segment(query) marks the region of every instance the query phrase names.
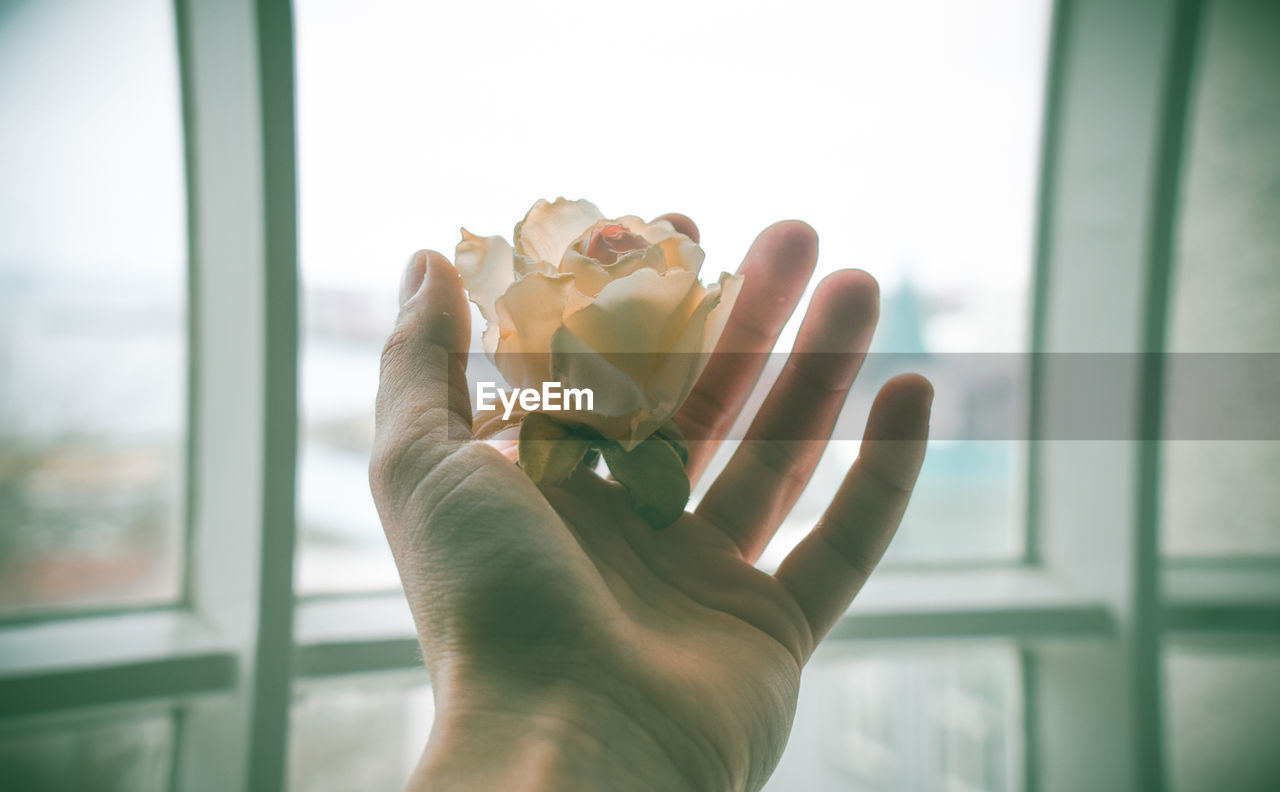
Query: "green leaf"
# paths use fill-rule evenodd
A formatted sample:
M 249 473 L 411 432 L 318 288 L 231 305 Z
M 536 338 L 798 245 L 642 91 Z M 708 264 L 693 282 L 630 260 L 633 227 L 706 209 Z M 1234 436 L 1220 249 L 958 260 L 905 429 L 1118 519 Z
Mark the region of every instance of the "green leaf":
M 690 495 L 690 484 L 680 452 L 669 440 L 654 434 L 628 453 L 615 443 L 602 443 L 601 450 L 613 476 L 628 490 L 632 505 L 636 512 L 656 529 L 661 529 L 674 522 L 683 514 Z
M 532 413 L 522 419 L 517 446 L 519 465 L 536 484 L 554 484 L 566 478 L 583 460 L 591 444 L 588 439 L 572 432 L 566 427 L 541 413 Z
M 688 443 L 674 420 L 669 420 L 655 431 L 653 435 L 669 442 L 680 457 L 682 465 L 687 468 L 689 457 Z

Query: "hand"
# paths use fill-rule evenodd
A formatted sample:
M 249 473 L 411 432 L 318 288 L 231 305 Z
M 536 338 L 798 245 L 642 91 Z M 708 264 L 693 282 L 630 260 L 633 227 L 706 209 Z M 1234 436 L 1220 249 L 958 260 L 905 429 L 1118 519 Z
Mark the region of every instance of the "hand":
M 870 341 L 878 313 L 878 286 L 867 273 L 844 269 L 817 286 L 790 358 L 731 461 L 694 512 L 657 532 L 632 512 L 622 487 L 582 468 L 559 486 L 538 488 L 495 447 L 468 439 L 472 417 L 463 368 L 470 337 L 468 304 L 455 270 L 438 252 L 416 254 L 404 277 L 401 314 L 383 355 L 370 483 L 413 614 L 436 698 L 436 722 L 410 789 L 755 790 L 763 785 L 782 754 L 794 714 L 802 666 L 866 580 L 896 530 L 923 458 L 932 389 L 919 375 L 900 376 L 883 386 L 872 408 L 861 453 L 822 519 L 772 576 L 752 566 L 797 499 L 816 465 Z M 689 473 L 697 478 L 742 408 L 816 264 L 817 237 L 809 226 L 795 221 L 776 224 L 760 234 L 740 269 L 748 277 L 716 351 L 757 353 L 714 358 L 675 420 L 691 439 Z M 697 228 L 684 216 L 668 215 L 676 227 L 697 240 Z

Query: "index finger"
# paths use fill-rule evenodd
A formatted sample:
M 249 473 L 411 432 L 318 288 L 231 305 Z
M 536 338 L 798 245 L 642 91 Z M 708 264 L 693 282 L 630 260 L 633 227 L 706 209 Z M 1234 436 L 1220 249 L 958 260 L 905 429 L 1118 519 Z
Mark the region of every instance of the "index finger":
M 691 482 L 695 482 L 732 426 L 760 376 L 770 352 L 803 293 L 817 263 L 818 241 L 816 232 L 805 222 L 792 220 L 776 223 L 760 233 L 737 271 L 745 276 L 741 291 L 713 354 L 690 395 L 676 415 L 676 422 L 689 443 L 690 458 L 687 467 Z

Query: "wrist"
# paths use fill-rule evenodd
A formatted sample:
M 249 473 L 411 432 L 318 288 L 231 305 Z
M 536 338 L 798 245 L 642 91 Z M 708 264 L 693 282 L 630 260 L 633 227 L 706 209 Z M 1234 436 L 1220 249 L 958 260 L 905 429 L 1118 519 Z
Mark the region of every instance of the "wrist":
M 443 680 L 436 685 L 436 716 L 429 742 L 409 788 L 439 790 L 509 789 L 524 792 L 594 790 L 713 790 L 734 788 L 720 773 L 710 772 L 690 746 L 680 746 L 681 735 L 663 733 L 663 724 L 646 723 L 642 714 L 625 712 L 615 697 L 599 694 L 564 681 L 532 685 L 485 682 L 466 684 Z

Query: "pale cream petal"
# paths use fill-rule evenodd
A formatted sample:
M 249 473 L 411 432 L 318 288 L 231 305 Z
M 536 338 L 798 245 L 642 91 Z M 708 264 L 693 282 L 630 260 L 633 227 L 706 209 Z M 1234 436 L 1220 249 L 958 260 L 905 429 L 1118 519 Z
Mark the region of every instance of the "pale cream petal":
M 745 277 L 740 274 L 721 273 L 717 283 L 708 288 L 708 294 L 718 286 L 719 298 L 708 319 L 702 342 L 700 351 L 709 353 L 714 351 L 742 289 Z
M 574 275 L 577 290 L 585 295 L 593 297 L 598 294 L 611 279 L 604 266 L 594 259 L 586 256 L 570 248 L 561 259 L 560 272 Z
M 743 276 L 722 274 L 718 283 L 709 286 L 704 297 L 663 359 L 655 374 L 644 384 L 646 408 L 634 418 L 632 426 L 632 435 L 642 439 L 671 417 L 687 398 L 710 358 L 741 290 Z
M 605 217 L 596 206 L 585 200 L 569 201 L 562 197 L 551 203 L 539 198 L 521 222 L 516 225 L 514 235 L 515 252 L 557 267 L 570 244 L 594 224 Z
M 645 268 L 608 284 L 597 296 L 595 301 L 566 316 L 565 323 L 576 335 L 638 381 L 645 381 L 657 365 L 657 358 L 674 339 L 702 297 L 703 289 L 693 274 L 683 270 L 669 270 L 663 273 Z
M 612 264 L 606 265 L 571 248 L 567 250 L 561 264 L 560 272 L 574 274 L 577 279 L 577 288 L 585 295 L 594 297 L 611 281 L 627 276 L 639 269 L 646 268 L 661 272 L 667 269 L 666 259 L 662 247 L 652 246 L 641 250 L 630 251 L 623 254 Z
M 625 427 L 631 414 L 643 406 L 643 393 L 639 386 L 631 377 L 593 349 L 589 344 L 566 327 L 561 327 L 550 340 L 551 356 L 551 370 L 553 379 L 560 382 L 563 388 L 590 388 L 593 394 L 593 416 L 575 416 L 573 420 L 602 429 L 607 426 L 613 431 Z
M 491 326 L 497 323 L 495 302 L 515 280 L 513 265 L 513 252 L 509 243 L 500 236 L 479 237 L 462 228 L 461 232 L 462 238 L 455 250 L 455 264 L 470 300 L 478 306 L 482 315 Z
M 581 338 L 598 351 L 604 353 L 659 353 L 666 347 L 671 325 L 681 328 L 702 296 L 702 287 L 692 273 L 680 270 L 657 271 L 649 268 L 642 268 L 607 284 L 590 304 L 568 317 L 566 324 Z
M 698 275 L 705 259 L 705 253 L 699 245 L 683 235 L 678 235 L 664 240 L 660 244 L 669 268 L 681 268 Z
M 573 277 L 568 275 L 547 276 L 536 272 L 518 280 L 495 302 L 501 330 L 493 357 L 495 363 L 511 385 L 535 387 L 547 378 L 549 371 L 549 342 L 552 335 L 561 325 L 565 306 L 573 289 Z
M 651 246 L 641 250 L 630 251 L 623 254 L 613 264 L 603 266 L 611 280 L 617 280 L 625 277 L 641 269 L 649 269 L 662 274 L 668 268 L 665 256 L 661 247 L 657 246 Z
M 652 223 L 646 223 L 636 216 L 624 216 L 616 221 L 632 232 L 644 237 L 651 245 L 661 246 L 666 259 L 666 268 L 683 268 L 695 273 L 699 272 L 705 258 L 705 254 L 702 248 L 690 238 L 677 231 L 669 221 L 663 220 Z
M 529 274 L 538 273 L 551 276 L 556 274 L 556 268 L 546 262 L 540 261 L 524 255 L 516 254 L 514 257 L 514 270 L 518 278 Z
M 575 277 L 575 288 L 571 290 L 565 305 L 563 317 L 566 322 L 570 316 L 587 307 L 593 303 L 595 298 L 581 293 L 577 286 Z
M 487 323 L 481 337 L 483 350 L 491 358 L 496 354 L 500 343 L 501 335 L 500 326 L 495 322 L 493 323 Z
M 630 231 L 641 236 L 651 244 L 656 244 L 674 236 L 684 236 L 678 232 L 670 221 L 661 220 L 651 223 L 647 223 L 637 216 L 628 215 L 609 222 L 620 224 Z
M 488 341 L 486 337 L 486 352 L 510 387 L 516 387 L 535 386 L 533 374 L 524 355 L 520 351 L 519 339 L 514 333 L 505 335 L 499 333 L 492 353 L 488 351 Z

